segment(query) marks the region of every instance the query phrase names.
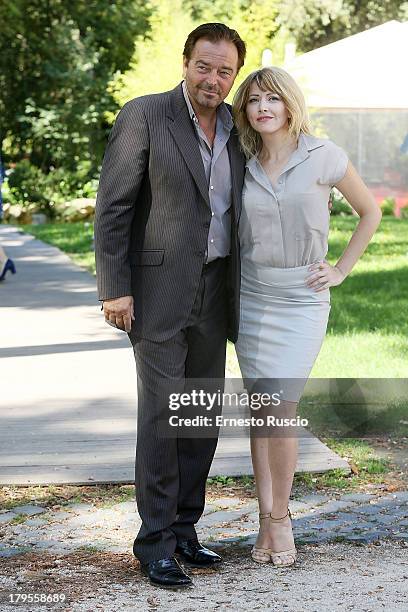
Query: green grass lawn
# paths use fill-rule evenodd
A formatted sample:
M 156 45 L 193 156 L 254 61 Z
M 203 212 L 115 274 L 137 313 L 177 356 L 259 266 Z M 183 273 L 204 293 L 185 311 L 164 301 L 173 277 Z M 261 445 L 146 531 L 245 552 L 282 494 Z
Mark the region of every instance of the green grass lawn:
M 328 332 L 312 373 L 313 377 L 376 377 L 381 378 L 408 377 L 408 220 L 400 220 L 390 217 L 384 217 L 378 230 L 363 257 L 343 284 L 331 290 L 332 304 Z M 20 227 L 44 241 L 55 245 L 70 255 L 75 262 L 95 273 L 94 255 L 91 249 L 93 229 L 92 224 L 80 223 L 64 223 Z M 334 264 L 346 245 L 357 222 L 355 217 L 332 217 L 328 260 Z M 240 376 L 233 345 L 228 346 L 227 368 L 233 376 Z
M 387 378 L 408 376 L 408 318 L 405 314 L 408 310 L 408 222 L 392 218 L 383 218 L 380 227 L 365 253 L 343 284 L 331 290 L 332 302 L 328 331 L 323 346 L 312 373 L 316 377 L 370 377 Z M 329 250 L 329 261 L 334 264 L 344 249 L 356 223 L 354 218 L 334 218 L 330 235 Z

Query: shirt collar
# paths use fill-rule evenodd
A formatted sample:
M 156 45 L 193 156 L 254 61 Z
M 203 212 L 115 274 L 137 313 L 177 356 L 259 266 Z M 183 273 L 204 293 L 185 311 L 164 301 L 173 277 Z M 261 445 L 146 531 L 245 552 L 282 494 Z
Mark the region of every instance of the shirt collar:
M 305 134 L 302 131 L 299 136 L 297 149 L 292 154 L 285 166 L 282 170 L 280 174 L 281 175 L 304 161 L 310 157 L 310 151 L 322 146 L 326 143 L 324 140 Z M 247 161 L 246 166 L 254 178 L 269 191 L 273 194 L 272 186 L 257 156 L 253 156 Z
M 299 136 L 297 149 L 292 154 L 285 167 L 282 171 L 282 173 L 295 166 L 309 157 L 309 152 L 324 145 L 324 140 L 318 138 L 311 135 L 308 135 L 301 132 Z M 247 160 L 246 167 L 254 170 L 259 163 L 258 157 L 255 155 Z
M 221 119 L 222 126 L 230 132 L 233 126 L 233 121 L 231 115 L 223 101 L 217 108 L 217 119 Z M 199 122 L 197 118 L 189 97 L 187 87 L 184 79 L 182 82 L 182 89 L 183 93 L 189 113 L 190 117 L 193 121 L 196 126 L 199 126 Z
M 309 152 L 324 145 L 325 144 L 325 140 L 302 132 L 301 131 L 299 139 L 301 139 L 304 144 Z

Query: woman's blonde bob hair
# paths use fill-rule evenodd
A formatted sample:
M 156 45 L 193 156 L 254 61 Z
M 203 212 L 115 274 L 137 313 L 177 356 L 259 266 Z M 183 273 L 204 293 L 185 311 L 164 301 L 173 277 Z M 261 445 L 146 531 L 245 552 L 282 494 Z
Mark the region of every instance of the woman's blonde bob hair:
M 300 133 L 311 134 L 308 114 L 303 94 L 295 81 L 286 71 L 281 68 L 272 66 L 259 69 L 249 74 L 239 87 L 234 97 L 232 107 L 234 119 L 238 130 L 241 147 L 246 157 L 249 158 L 260 153 L 262 146 L 262 140 L 260 135 L 250 124 L 247 118 L 246 109 L 251 85 L 255 82 L 262 91 L 268 91 L 278 94 L 284 103 L 288 113 L 288 120 L 289 134 L 298 140 Z

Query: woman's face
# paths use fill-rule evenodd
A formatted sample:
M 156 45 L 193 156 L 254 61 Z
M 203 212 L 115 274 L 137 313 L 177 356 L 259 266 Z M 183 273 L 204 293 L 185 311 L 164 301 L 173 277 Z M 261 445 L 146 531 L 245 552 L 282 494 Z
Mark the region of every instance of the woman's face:
M 288 113 L 284 103 L 278 94 L 270 91 L 262 91 L 254 81 L 250 87 L 249 97 L 246 107 L 246 112 L 248 120 L 253 129 L 261 134 L 271 134 L 283 129 L 288 131 Z

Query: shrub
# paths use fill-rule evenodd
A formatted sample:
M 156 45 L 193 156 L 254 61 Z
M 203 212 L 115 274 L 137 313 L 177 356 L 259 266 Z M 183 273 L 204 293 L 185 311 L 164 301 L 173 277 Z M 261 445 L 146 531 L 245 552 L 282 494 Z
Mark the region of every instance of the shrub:
M 343 216 L 348 215 L 353 215 L 353 210 L 343 197 L 339 197 L 336 192 L 333 192 L 332 204 L 331 213 L 333 215 L 339 215 Z
M 405 208 L 400 209 L 400 218 L 406 220 L 404 219 L 408 219 L 408 206 L 403 207 Z
M 7 187 L 4 193 L 6 202 L 20 206 L 25 210 L 44 213 L 51 219 L 55 219 L 58 215 L 58 207 L 67 201 L 83 198 L 93 198 L 96 193 L 98 181 L 96 177 L 90 177 L 90 162 L 86 161 L 78 163 L 76 171 L 72 171 L 61 168 L 53 168 L 49 173 L 45 173 L 39 168 L 31 164 L 29 160 L 23 160 L 18 162 L 9 174 L 6 183 Z
M 6 188 L 4 192 L 4 199 L 12 205 L 18 205 L 25 208 L 32 204 L 36 204 L 40 207 L 46 205 L 46 201 L 41 186 L 43 182 L 43 174 L 40 169 L 34 166 L 27 160 L 22 160 L 14 166 L 14 168 L 8 173 L 8 177 L 5 183 Z
M 393 198 L 389 197 L 383 200 L 380 205 L 383 216 L 395 216 L 395 201 Z

